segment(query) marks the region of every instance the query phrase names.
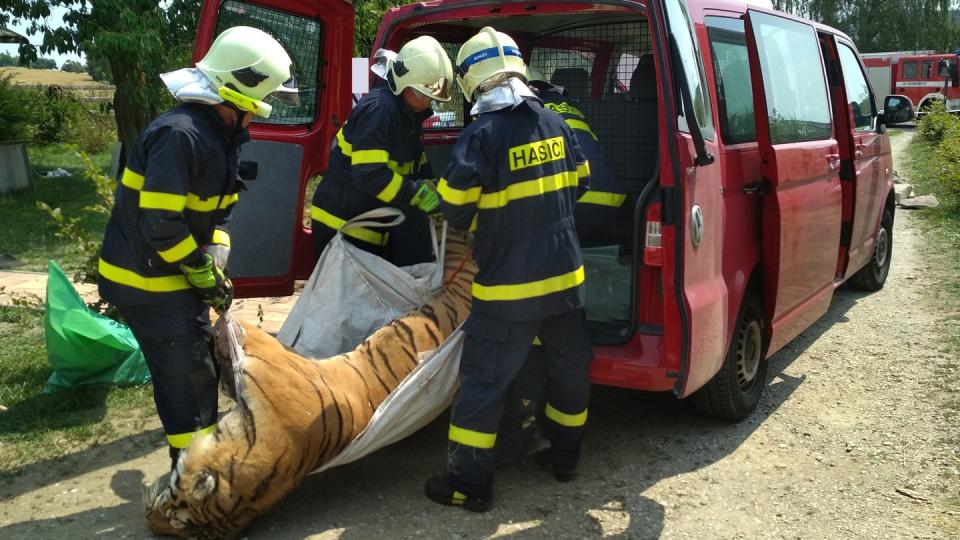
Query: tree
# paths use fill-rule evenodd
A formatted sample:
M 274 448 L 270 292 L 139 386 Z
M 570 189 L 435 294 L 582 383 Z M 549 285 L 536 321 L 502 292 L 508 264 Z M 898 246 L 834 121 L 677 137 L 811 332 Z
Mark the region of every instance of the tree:
M 953 17 L 952 10 L 956 2 L 948 0 L 774 0 L 775 8 L 798 14 L 840 29 L 852 38 L 861 52 L 933 49 L 940 52 L 956 50 L 960 31 Z
M 86 72 L 86 66 L 78 61 L 72 60 L 66 60 L 60 69 L 64 72 L 81 73 Z
M 19 66 L 19 57 L 10 54 L 5 52 L 0 52 L 0 67 Z
M 355 13 L 355 29 L 354 52 L 357 57 L 369 57 L 383 15 L 389 8 L 412 3 L 420 0 L 357 0 L 353 2 Z
M 29 61 L 37 58 L 37 52 L 84 53 L 90 63 L 108 67 L 110 77 L 115 85 L 114 108 L 120 141 L 130 147 L 139 133 L 170 99 L 157 74 L 188 65 L 202 0 L 0 0 L 0 24 L 22 20 L 30 21 L 27 35 L 42 34 L 43 41 L 39 48 L 29 44 L 20 45 L 20 57 Z M 62 26 L 47 21 L 53 7 L 66 8 Z
M 28 67 L 35 69 L 46 69 L 57 70 L 57 64 L 55 60 L 51 58 L 37 58 L 28 62 Z

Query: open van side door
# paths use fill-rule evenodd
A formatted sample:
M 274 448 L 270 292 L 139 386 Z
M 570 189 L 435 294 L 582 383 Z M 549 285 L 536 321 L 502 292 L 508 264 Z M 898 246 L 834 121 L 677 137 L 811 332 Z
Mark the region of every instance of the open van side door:
M 252 140 L 241 147 L 241 176 L 254 179 L 245 180 L 246 191 L 242 192 L 229 224 L 232 246 L 229 267 L 238 297 L 285 295 L 293 293 L 293 279 L 307 277 L 313 265 L 313 247 L 309 231 L 303 224 L 304 200 L 307 181 L 326 169 L 330 142 L 350 112 L 351 64 L 353 45 L 354 8 L 347 0 L 206 0 L 203 5 L 194 52 L 194 63 L 202 58 L 215 37 L 230 27 L 242 25 L 260 28 L 278 39 L 292 58 L 300 92 L 300 106 L 273 103 L 273 112 L 268 119 L 256 118 L 250 128 Z
M 828 310 L 834 288 L 841 228 L 842 196 L 839 172 L 841 164 L 821 50 L 816 31 L 811 25 L 788 16 L 752 9 L 744 15 L 753 89 L 756 100 L 756 128 L 762 163 L 762 175 L 757 192 L 762 194 L 762 257 L 765 307 L 770 355 L 780 348 Z

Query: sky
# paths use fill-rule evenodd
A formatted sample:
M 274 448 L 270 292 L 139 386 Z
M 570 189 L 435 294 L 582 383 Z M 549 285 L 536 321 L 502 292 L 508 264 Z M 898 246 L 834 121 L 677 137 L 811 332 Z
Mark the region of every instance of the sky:
M 18 23 L 9 23 L 7 27 L 16 32 L 27 37 L 32 43 L 38 46 L 42 43 L 42 35 L 38 33 L 32 36 L 27 35 L 27 29 L 30 25 L 29 21 L 21 21 Z M 75 60 L 85 64 L 85 60 L 82 55 L 70 54 L 59 54 L 54 51 L 46 54 L 40 53 L 40 57 L 46 57 L 53 58 L 57 63 L 60 68 L 66 60 Z M 53 27 L 63 26 L 62 18 L 68 9 L 62 7 L 51 8 L 51 15 L 48 20 Z M 18 51 L 18 45 L 14 44 L 0 44 L 0 52 L 16 55 Z

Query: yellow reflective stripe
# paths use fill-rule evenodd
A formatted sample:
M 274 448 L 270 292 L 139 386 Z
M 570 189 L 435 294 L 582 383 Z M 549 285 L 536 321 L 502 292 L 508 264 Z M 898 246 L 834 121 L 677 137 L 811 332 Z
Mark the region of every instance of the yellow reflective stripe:
M 394 172 L 393 177 L 384 189 L 375 196 L 380 200 L 391 204 L 399 192 L 403 184 L 403 177 Z
M 169 446 L 180 449 L 184 449 L 189 447 L 194 438 L 210 435 L 216 429 L 216 423 L 210 426 L 194 432 L 178 434 L 169 434 L 166 436 Z
M 478 214 L 474 214 L 474 215 L 469 226 L 468 231 L 472 233 L 477 231 L 478 225 Z
M 412 161 L 401 164 L 395 161 L 391 160 L 388 163 L 388 167 L 395 172 L 401 175 L 411 175 L 414 171 L 416 163 Z
M 198 246 L 192 235 L 188 234 L 188 236 L 169 249 L 165 250 L 158 250 L 158 253 L 165 262 L 170 263 L 174 263 L 181 260 L 195 251 L 198 247 Z
M 134 172 L 127 168 L 125 168 L 122 176 L 121 183 L 127 187 L 138 191 L 141 190 L 144 184 L 144 176 Z
M 363 228 L 352 228 L 343 231 L 343 234 L 372 244 L 380 246 L 384 245 L 387 235 Z M 346 225 L 346 221 L 318 207 L 312 206 L 310 212 L 311 218 L 335 230 L 340 231 Z
M 450 441 L 480 449 L 490 449 L 495 446 L 496 438 L 496 433 L 485 433 L 458 427 L 451 423 L 449 429 L 448 437 Z
M 451 504 L 458 506 L 463 505 L 467 498 L 465 494 L 454 490 L 452 495 Z
M 141 191 L 139 199 L 139 206 L 141 209 L 158 210 L 165 210 L 175 212 L 182 212 L 186 206 L 187 196 L 159 192 Z
M 219 205 L 219 209 L 225 209 L 234 204 L 239 200 L 239 193 L 234 193 L 232 194 L 223 196 L 221 200 Z
M 500 301 L 521 300 L 543 296 L 575 287 L 584 282 L 584 266 L 580 267 L 574 271 L 542 280 L 524 283 L 505 285 L 497 285 L 487 286 L 474 282 L 472 286 L 472 293 L 475 298 L 486 301 Z
M 512 201 L 524 198 L 538 196 L 551 192 L 571 187 L 577 187 L 579 180 L 577 173 L 571 172 L 564 172 L 536 179 L 517 183 L 509 186 L 503 190 L 491 193 L 482 193 L 477 206 L 481 209 L 501 208 Z
M 585 409 L 580 413 L 572 415 L 561 412 L 548 403 L 547 402 L 545 409 L 545 416 L 556 423 L 566 427 L 580 427 L 585 425 L 588 413 L 587 409 Z
M 190 288 L 185 276 L 180 274 L 160 277 L 144 277 L 132 271 L 112 265 L 101 258 L 98 265 L 98 272 L 104 278 L 116 283 L 150 292 L 172 292 L 182 290 L 186 290 Z
M 229 247 L 231 246 L 231 240 L 229 234 L 226 230 L 220 229 L 215 229 L 212 236 L 211 244 L 218 244 L 223 245 Z
M 352 147 L 351 143 L 347 142 L 343 133 L 343 127 L 336 134 L 337 143 L 342 153 L 346 156 L 352 156 Z
M 590 176 L 590 170 L 589 161 L 585 161 L 584 163 L 578 164 L 577 169 L 577 174 L 580 179 L 585 178 Z
M 351 165 L 376 164 L 387 164 L 390 160 L 389 154 L 386 150 L 376 149 L 370 149 L 366 150 L 357 150 L 352 152 L 351 157 Z
M 589 191 L 579 198 L 577 203 L 591 204 L 614 207 L 620 207 L 626 201 L 626 195 L 613 193 L 594 191 Z
M 580 120 L 572 119 L 566 119 L 565 121 L 567 125 L 573 129 L 584 131 L 590 134 L 594 140 L 598 140 L 598 137 L 594 133 L 586 122 Z
M 543 344 L 538 336 L 535 336 L 532 344 L 535 346 L 540 346 Z
M 481 187 L 477 186 L 466 190 L 461 190 L 450 187 L 447 180 L 441 177 L 437 188 L 439 196 L 447 203 L 455 205 L 464 205 L 474 203 L 480 200 L 481 191 Z

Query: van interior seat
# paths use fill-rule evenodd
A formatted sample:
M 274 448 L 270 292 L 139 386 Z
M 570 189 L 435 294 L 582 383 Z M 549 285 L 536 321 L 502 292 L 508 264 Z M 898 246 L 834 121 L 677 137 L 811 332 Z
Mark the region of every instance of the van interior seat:
M 659 148 L 657 87 L 652 55 L 644 55 L 639 60 L 631 79 L 628 94 L 608 94 L 598 105 L 589 120 L 602 145 L 611 168 L 623 184 L 628 193 L 639 193 L 655 173 Z
M 586 100 L 590 98 L 591 90 L 590 74 L 584 68 L 556 68 L 551 77 L 551 84 L 564 87 L 570 95 L 572 97 L 579 100 Z

